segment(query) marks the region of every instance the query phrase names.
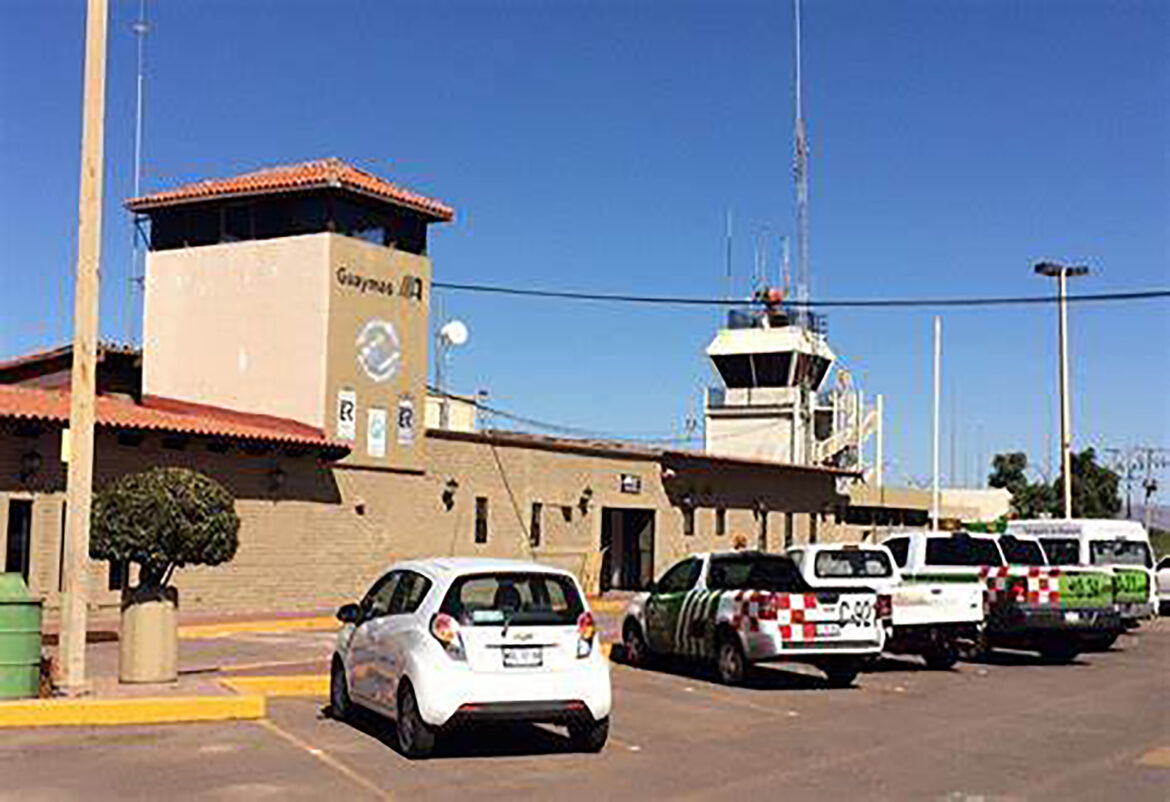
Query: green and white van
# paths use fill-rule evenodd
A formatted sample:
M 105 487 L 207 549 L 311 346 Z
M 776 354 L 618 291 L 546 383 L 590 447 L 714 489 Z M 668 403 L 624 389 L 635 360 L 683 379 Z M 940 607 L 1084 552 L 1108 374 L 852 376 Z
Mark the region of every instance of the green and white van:
M 1131 627 L 1154 616 L 1157 608 L 1153 553 L 1146 530 L 1137 521 L 1103 519 L 1019 520 L 1008 522 L 1007 533 L 1037 537 L 1043 547 L 1049 564 L 1053 566 L 1087 566 L 1109 570 L 1114 578 L 1114 595 L 1123 623 Z

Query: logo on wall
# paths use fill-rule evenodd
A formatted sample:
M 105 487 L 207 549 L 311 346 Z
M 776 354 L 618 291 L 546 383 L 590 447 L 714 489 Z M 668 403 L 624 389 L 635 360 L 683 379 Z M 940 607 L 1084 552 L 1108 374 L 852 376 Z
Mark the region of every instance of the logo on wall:
M 356 413 L 357 407 L 355 390 L 338 390 L 337 415 L 336 424 L 337 438 L 341 440 L 353 441 L 356 437 Z
M 356 341 L 357 359 L 364 372 L 375 382 L 384 382 L 395 375 L 401 363 L 401 354 L 400 341 L 391 322 L 375 319 L 367 322 L 360 331 Z
M 385 456 L 386 452 L 387 420 L 387 410 L 372 407 L 368 411 L 367 440 L 367 451 L 369 456 L 380 458 Z
M 408 397 L 404 397 L 399 400 L 397 411 L 397 441 L 401 446 L 412 446 L 414 442 L 415 418 L 413 401 Z

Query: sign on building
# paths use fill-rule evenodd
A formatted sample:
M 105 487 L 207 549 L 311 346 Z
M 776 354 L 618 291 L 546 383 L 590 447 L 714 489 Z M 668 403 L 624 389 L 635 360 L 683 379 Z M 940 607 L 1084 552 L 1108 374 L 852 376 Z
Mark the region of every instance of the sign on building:
M 622 493 L 633 494 L 640 494 L 642 487 L 641 477 L 633 474 L 621 474 L 620 479 L 620 489 Z
M 415 416 L 413 402 L 408 396 L 399 400 L 397 412 L 397 442 L 403 446 L 411 446 L 414 442 Z
M 357 408 L 356 391 L 343 389 L 338 391 L 336 426 L 336 435 L 339 440 L 352 441 L 356 440 L 356 414 Z
M 384 457 L 386 453 L 387 423 L 387 410 L 378 408 L 370 408 L 368 412 L 367 429 L 367 452 L 369 456 L 379 458 Z

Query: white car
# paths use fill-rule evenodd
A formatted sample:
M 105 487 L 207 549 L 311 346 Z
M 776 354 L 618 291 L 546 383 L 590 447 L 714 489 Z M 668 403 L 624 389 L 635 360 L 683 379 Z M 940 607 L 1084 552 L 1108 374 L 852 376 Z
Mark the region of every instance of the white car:
M 395 719 L 399 748 L 409 758 L 428 756 L 441 729 L 455 725 L 492 721 L 553 723 L 566 726 L 574 747 L 586 751 L 600 751 L 608 736 L 611 690 L 608 660 L 603 656 L 594 622 L 575 577 L 566 571 L 526 562 L 469 558 L 442 558 L 397 563 L 373 584 L 360 603 L 344 605 L 337 613 L 342 625 L 331 667 L 331 711 L 335 718 L 344 719 L 358 706 Z
M 1156 571 L 1156 581 L 1160 615 L 1170 615 L 1170 556 L 1166 556 L 1161 558 L 1157 564 Z

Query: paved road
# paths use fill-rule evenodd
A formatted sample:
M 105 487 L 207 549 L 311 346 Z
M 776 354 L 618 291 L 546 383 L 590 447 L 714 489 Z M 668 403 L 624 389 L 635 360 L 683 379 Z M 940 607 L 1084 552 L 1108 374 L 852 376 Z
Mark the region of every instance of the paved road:
M 412 764 L 392 749 L 393 725 L 370 719 L 355 728 L 322 717 L 320 700 L 272 699 L 269 722 L 87 730 L 6 731 L 0 734 L 0 801 L 240 799 L 323 800 L 556 798 L 560 800 L 658 798 L 707 799 L 919 799 L 952 800 L 1081 799 L 1170 800 L 1170 621 L 1163 621 L 1123 640 L 1113 652 L 1087 656 L 1072 666 L 1045 666 L 1024 656 L 1006 655 L 989 664 L 963 664 L 954 672 L 923 671 L 914 662 L 888 661 L 847 690 L 828 690 L 818 678 L 781 669 L 764 670 L 751 688 L 725 689 L 680 669 L 665 673 L 614 666 L 615 710 L 611 743 L 601 755 L 570 754 L 560 732 L 532 726 L 455 733 L 434 760 Z

